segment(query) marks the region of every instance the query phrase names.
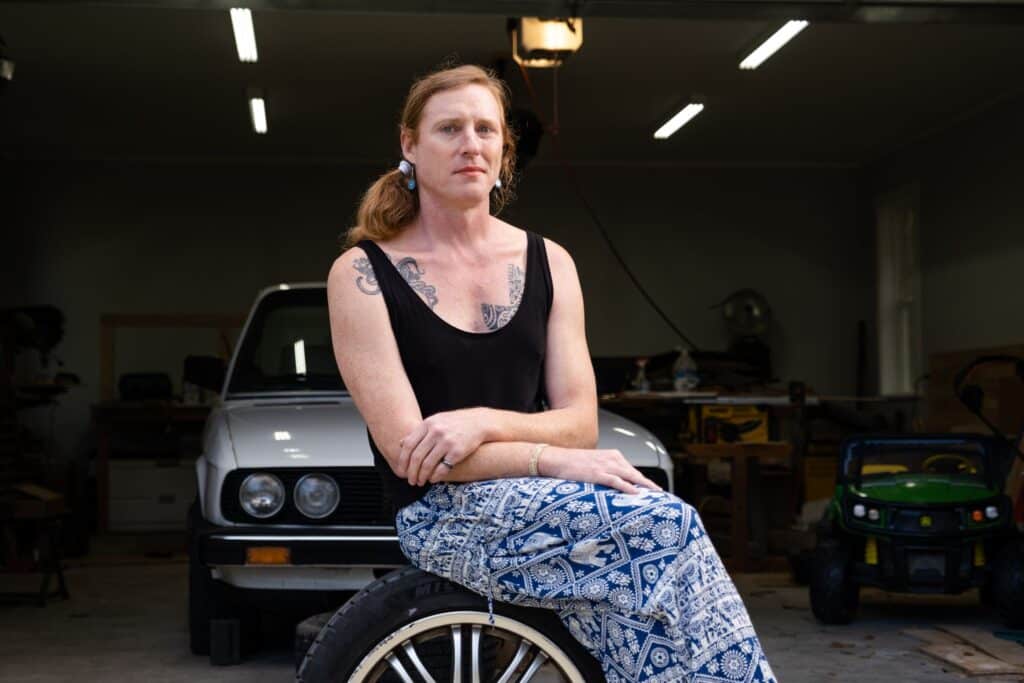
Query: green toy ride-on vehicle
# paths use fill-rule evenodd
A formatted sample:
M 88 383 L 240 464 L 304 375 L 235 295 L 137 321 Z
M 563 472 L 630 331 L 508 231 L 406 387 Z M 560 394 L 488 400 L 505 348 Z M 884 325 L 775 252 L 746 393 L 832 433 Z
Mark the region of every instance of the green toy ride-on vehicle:
M 815 618 L 827 624 L 849 623 L 857 611 L 860 585 L 875 586 L 894 592 L 955 594 L 978 586 L 985 601 L 997 606 L 1004 621 L 1013 628 L 1024 626 L 1024 538 L 1014 522 L 1013 503 L 1003 488 L 1015 456 L 1020 454 L 1019 445 L 1002 434 L 982 413 L 983 394 L 979 386 L 963 384 L 972 369 L 986 362 L 1013 362 L 1018 376 L 1024 382 L 1024 360 L 1006 356 L 980 357 L 958 373 L 954 388 L 961 401 L 995 433 L 991 436 L 956 434 L 867 435 L 850 438 L 842 445 L 835 494 L 818 529 L 818 540 L 811 563 L 810 600 Z

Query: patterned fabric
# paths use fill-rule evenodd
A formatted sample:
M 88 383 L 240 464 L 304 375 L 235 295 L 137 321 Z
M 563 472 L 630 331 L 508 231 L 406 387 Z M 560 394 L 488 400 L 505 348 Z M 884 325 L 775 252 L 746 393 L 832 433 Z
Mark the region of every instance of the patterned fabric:
M 633 496 L 603 486 L 548 478 L 518 478 L 432 486 L 426 497 L 398 511 L 397 523 L 402 550 L 415 566 L 453 581 L 491 599 L 555 610 L 574 637 L 600 661 L 608 683 L 660 683 L 775 682 L 744 605 L 708 538 L 695 509 L 667 492 L 645 491 Z

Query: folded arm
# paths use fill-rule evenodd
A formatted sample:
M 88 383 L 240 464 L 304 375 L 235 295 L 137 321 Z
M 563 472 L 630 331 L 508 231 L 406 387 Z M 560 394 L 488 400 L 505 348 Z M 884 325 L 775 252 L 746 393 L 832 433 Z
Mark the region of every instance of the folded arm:
M 545 379 L 551 410 L 536 415 L 478 408 L 440 413 L 424 420 L 402 363 L 383 298 L 367 273 L 372 273 L 365 252 L 353 247 L 335 260 L 327 284 L 332 343 L 340 373 L 377 446 L 397 476 L 419 481 L 471 481 L 528 475 L 530 457 L 536 443 L 550 443 L 539 461 L 541 475 L 602 483 L 634 493 L 636 483 L 656 487 L 632 467 L 617 450 L 589 450 L 597 442 L 596 392 L 582 325 L 582 299 L 573 266 L 571 272 L 576 284 L 578 327 L 560 324 L 555 310 L 571 312 L 573 303 L 558 296 L 559 286 L 557 279 L 549 333 Z M 471 444 L 450 468 L 440 463 L 448 453 L 432 446 L 420 459 L 415 473 L 409 465 L 414 453 L 402 448 L 414 431 L 445 418 L 472 433 L 461 442 Z M 553 281 L 557 270 L 565 265 L 552 257 Z M 450 440 L 457 430 L 449 430 L 445 438 Z

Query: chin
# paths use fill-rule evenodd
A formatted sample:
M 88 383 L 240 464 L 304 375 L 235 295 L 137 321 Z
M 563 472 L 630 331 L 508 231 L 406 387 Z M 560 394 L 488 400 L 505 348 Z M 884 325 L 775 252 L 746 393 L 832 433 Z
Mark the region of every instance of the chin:
M 446 202 L 464 208 L 471 208 L 482 203 L 489 203 L 489 194 L 476 188 L 464 188 L 462 191 L 449 194 L 445 197 Z

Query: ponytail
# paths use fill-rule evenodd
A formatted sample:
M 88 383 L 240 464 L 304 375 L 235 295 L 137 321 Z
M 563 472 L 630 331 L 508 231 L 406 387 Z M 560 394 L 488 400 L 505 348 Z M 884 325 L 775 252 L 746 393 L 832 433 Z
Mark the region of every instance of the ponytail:
M 406 177 L 397 169 L 392 169 L 381 176 L 373 183 L 363 196 L 357 214 L 357 224 L 347 232 L 344 248 L 349 248 L 365 238 L 375 241 L 385 241 L 397 235 L 403 228 L 414 220 L 419 210 L 418 194 L 406 188 Z

